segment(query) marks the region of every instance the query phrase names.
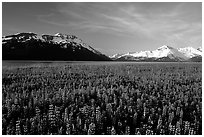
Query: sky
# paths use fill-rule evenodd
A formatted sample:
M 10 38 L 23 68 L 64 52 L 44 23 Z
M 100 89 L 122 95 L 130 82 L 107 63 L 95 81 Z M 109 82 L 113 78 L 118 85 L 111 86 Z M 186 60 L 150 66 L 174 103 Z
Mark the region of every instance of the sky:
M 169 3 L 165 2 L 161 3 L 157 2 L 152 3 L 148 2 L 143 3 L 139 2 L 94 2 L 66 2 L 62 3 L 58 2 L 39 2 L 29 3 L 21 2 L 17 3 L 11 2 L 2 2 L 2 34 L 3 36 L 20 32 L 34 32 L 38 34 L 51 34 L 60 33 L 76 35 L 86 43 L 105 54 L 109 56 L 118 53 L 123 53 L 148 50 L 154 50 L 164 45 L 171 46 L 175 48 L 188 47 L 188 46 L 196 48 L 202 46 L 202 2 L 187 2 L 189 3 L 181 2 L 171 2 Z

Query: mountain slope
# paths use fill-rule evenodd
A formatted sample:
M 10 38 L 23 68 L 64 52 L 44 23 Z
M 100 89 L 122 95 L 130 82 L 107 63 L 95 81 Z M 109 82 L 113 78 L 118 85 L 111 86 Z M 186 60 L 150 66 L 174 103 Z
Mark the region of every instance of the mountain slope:
M 196 56 L 191 58 L 187 61 L 194 62 L 202 62 L 202 56 Z
M 82 40 L 77 37 L 73 35 L 70 35 L 58 33 L 54 35 L 46 35 L 48 34 L 38 35 L 37 34 L 30 32 L 26 33 L 18 33 L 13 35 L 5 36 L 2 39 L 2 56 L 3 60 L 64 60 L 71 61 L 78 60 L 82 61 L 89 60 L 91 61 L 102 60 L 106 61 L 111 59 L 90 46 L 82 42 Z
M 155 50 L 151 51 L 147 51 L 133 52 L 125 54 L 116 54 L 112 56 L 110 56 L 111 59 L 121 61 L 127 61 L 125 60 L 132 61 L 176 61 L 193 61 L 195 60 L 190 60 L 191 58 L 195 57 L 202 57 L 202 49 L 198 50 L 191 47 L 176 49 L 172 47 L 164 45 L 165 46 L 160 47 Z

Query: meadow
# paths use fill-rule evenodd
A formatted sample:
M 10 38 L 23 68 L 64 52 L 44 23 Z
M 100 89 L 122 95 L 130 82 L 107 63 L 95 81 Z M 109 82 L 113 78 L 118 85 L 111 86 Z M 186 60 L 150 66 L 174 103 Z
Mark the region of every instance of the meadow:
M 88 135 L 146 135 L 202 135 L 202 63 L 197 63 L 130 63 L 117 62 L 107 63 L 103 62 L 75 63 L 58 62 L 52 63 L 28 63 L 17 64 L 3 62 L 2 73 L 2 134 L 17 135 Z

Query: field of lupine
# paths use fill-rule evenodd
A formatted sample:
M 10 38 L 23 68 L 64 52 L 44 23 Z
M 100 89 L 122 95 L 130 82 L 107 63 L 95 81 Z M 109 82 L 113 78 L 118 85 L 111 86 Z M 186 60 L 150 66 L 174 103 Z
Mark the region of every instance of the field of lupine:
M 173 135 L 187 134 L 194 135 L 202 135 L 202 63 L 138 63 L 94 64 L 59 64 L 52 65 L 39 65 L 11 67 L 3 67 L 2 72 L 2 134 L 43 135 L 62 135 L 66 134 L 71 135 L 81 135 L 86 134 L 90 135 L 94 134 L 99 135 L 130 135 L 135 134 L 140 135 L 155 135 L 153 134 Z

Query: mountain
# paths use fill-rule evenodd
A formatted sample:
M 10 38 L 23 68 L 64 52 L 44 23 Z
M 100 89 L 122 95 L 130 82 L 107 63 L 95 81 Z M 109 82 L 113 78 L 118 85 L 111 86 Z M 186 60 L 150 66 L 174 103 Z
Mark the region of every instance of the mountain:
M 108 57 L 112 58 L 110 59 L 116 59 L 120 57 L 120 56 L 124 54 L 116 54 Z
M 202 56 L 202 51 L 199 47 L 199 49 L 195 49 L 191 47 L 187 47 L 183 48 L 179 48 L 178 51 L 179 51 L 185 55 L 186 57 L 190 58 L 198 56 Z
M 152 61 L 165 62 L 190 61 L 198 61 L 202 60 L 202 48 L 196 49 L 195 49 L 191 47 L 181 48 L 177 49 L 166 45 L 160 47 L 155 50 L 151 51 L 150 51 L 130 52 L 125 54 L 116 54 L 112 56 L 109 57 L 112 59 L 118 61 Z
M 56 60 L 77 61 L 107 61 L 111 59 L 89 45 L 83 42 L 81 39 L 74 35 L 70 35 L 58 33 L 51 35 L 45 34 L 39 35 L 35 33 L 30 32 L 27 32 L 23 33 L 19 33 L 2 37 L 2 56 L 3 60 Z

